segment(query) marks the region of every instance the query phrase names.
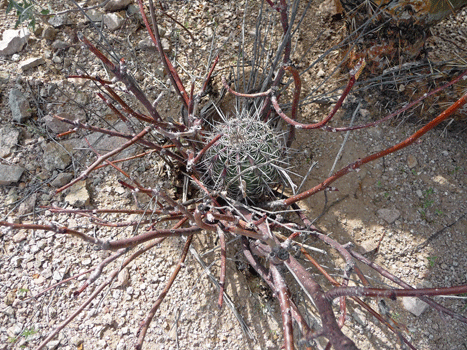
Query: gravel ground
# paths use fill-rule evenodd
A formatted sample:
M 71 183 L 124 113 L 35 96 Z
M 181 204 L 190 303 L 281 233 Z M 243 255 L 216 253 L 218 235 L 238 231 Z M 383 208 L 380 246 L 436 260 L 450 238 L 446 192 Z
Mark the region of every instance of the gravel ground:
M 14 164 L 24 169 L 19 181 L 0 186 L 0 207 L 2 220 L 26 223 L 52 223 L 93 231 L 94 227 L 88 218 L 56 214 L 40 206 L 51 205 L 67 208 L 86 207 L 137 208 L 135 200 L 117 181 L 119 176 L 107 168 L 61 195 L 53 196 L 53 190 L 67 182 L 94 160 L 81 133 L 58 139 L 55 135 L 68 129 L 47 116 L 57 114 L 113 126 L 118 130 L 126 129 L 95 95 L 95 87 L 89 82 L 63 78 L 80 70 L 107 78 L 103 67 L 77 40 L 78 30 L 97 38 L 81 15 L 71 14 L 58 29 L 40 22 L 24 49 L 17 54 L 0 57 L 0 143 L 0 171 L 14 174 Z M 413 286 L 442 287 L 467 283 L 467 164 L 465 131 L 443 127 L 429 133 L 413 146 L 371 164 L 337 182 L 338 192 L 328 192 L 326 213 L 315 223 L 341 243 L 351 242 L 373 260 Z M 219 254 L 214 237 L 200 235 L 168 297 L 157 313 L 146 339 L 145 349 L 280 349 L 282 341 L 279 307 L 265 285 L 245 268 L 234 236 L 228 246 L 227 288 L 233 307 L 217 308 L 218 291 L 210 279 L 219 275 Z M 11 230 L 0 227 L 0 349 L 31 349 L 83 302 L 106 277 L 101 277 L 78 297 L 72 295 L 88 278 L 84 275 L 50 291 L 37 300 L 29 299 L 55 283 L 91 268 L 110 255 L 96 250 L 77 239 L 34 230 Z M 116 281 L 48 345 L 48 349 L 130 349 L 140 323 L 167 281 L 184 245 L 183 239 L 166 240 L 120 273 Z M 178 19 L 192 31 L 195 41 L 165 16 L 162 22 L 165 49 L 195 76 L 205 76 L 214 27 L 220 42 L 226 41 L 223 53 L 227 63 L 236 55 L 245 2 L 194 2 L 173 4 Z M 391 124 L 349 133 L 347 140 L 346 134 L 298 131 L 294 148 L 297 152 L 292 162 L 296 172 L 304 176 L 312 162 L 318 162 L 303 186 L 313 187 L 329 175 L 341 145 L 346 142 L 336 164 L 336 170 L 359 158 L 395 144 L 413 133 L 421 124 L 400 119 Z M 158 109 L 167 116 L 177 116 L 181 107 L 170 98 L 175 95 L 165 88 L 168 84 L 153 49 L 148 48 L 145 31 L 137 14 L 129 10 L 116 13 L 122 20 L 113 18 L 108 11 L 97 10 L 96 14 L 108 14 L 103 32 L 113 48 L 124 56 L 136 79 L 153 100 L 165 89 L 166 97 Z M 392 318 L 408 327 L 404 333 L 418 349 L 467 349 L 467 326 L 427 308 L 419 317 L 408 311 L 402 300 L 388 301 Z M 344 328 L 361 349 L 401 349 L 396 336 L 355 305 L 350 304 L 348 319 Z M 439 36 L 448 37 L 465 48 L 467 14 L 465 10 L 456 17 L 432 30 L 436 35 L 428 41 L 434 58 L 452 53 L 465 57 L 465 51 L 458 51 Z M 158 158 L 151 155 L 127 168 L 150 186 L 155 183 L 173 183 L 173 176 Z M 346 125 L 359 101 L 361 105 L 354 124 L 365 122 L 384 109 L 373 100 L 352 96 L 336 118 L 335 125 Z M 8 103 L 11 89 L 17 89 L 28 101 L 33 117 L 15 124 Z M 297 54 L 304 51 L 311 40 L 309 36 L 329 22 L 313 4 L 313 17 L 304 22 Z M 304 64 L 312 62 L 341 36 L 340 24 L 330 24 L 322 42 L 306 56 Z M 302 79 L 306 90 L 324 78 L 320 72 L 333 70 L 337 63 L 335 56 L 316 66 Z M 319 194 L 304 202 L 310 218 L 318 217 L 324 210 L 325 194 Z M 120 140 L 91 133 L 85 136 L 100 151 L 115 147 Z M 331 252 L 333 259 L 317 254 L 316 259 L 339 276 L 343 262 Z M 436 298 L 442 304 L 466 316 L 466 299 Z M 102 237 L 121 237 L 131 234 L 131 229 L 103 228 L 94 233 Z M 301 118 L 313 120 L 327 113 L 327 107 L 302 108 Z M 15 16 L 5 14 L 4 5 L 0 12 L 0 32 L 14 27 Z M 21 63 L 32 57 L 43 57 L 44 63 L 29 69 L 20 68 Z M 367 269 L 363 272 L 377 285 L 393 285 Z M 104 218 L 110 221 L 130 221 L 138 218 L 112 214 Z M 437 109 L 428 105 L 422 113 L 434 116 Z M 220 71 L 229 67 L 221 58 Z M 138 197 L 138 204 L 146 205 L 144 197 Z M 126 155 L 135 154 L 139 150 L 133 147 Z M 108 272 L 119 265 L 109 264 Z M 377 309 L 376 301 L 367 302 Z M 117 29 L 108 29 L 116 21 Z M 332 81 L 323 90 L 333 87 Z

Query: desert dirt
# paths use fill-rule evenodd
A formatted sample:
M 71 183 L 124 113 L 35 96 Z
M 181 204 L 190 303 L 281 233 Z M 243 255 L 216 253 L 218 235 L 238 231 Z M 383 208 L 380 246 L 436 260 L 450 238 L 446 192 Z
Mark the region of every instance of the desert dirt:
M 79 71 L 111 79 L 100 63 L 77 39 L 77 32 L 83 32 L 97 41 L 100 36 L 80 14 L 72 13 L 53 39 L 44 39 L 39 32 L 32 34 L 25 49 L 14 56 L 0 57 L 0 70 L 9 74 L 1 88 L 0 129 L 20 131 L 18 141 L 0 161 L 4 165 L 19 165 L 26 169 L 18 183 L 0 186 L 1 220 L 26 223 L 55 223 L 85 230 L 103 237 L 115 238 L 131 235 L 131 228 L 95 228 L 88 218 L 74 215 L 58 215 L 40 206 L 103 208 L 143 208 L 148 199 L 138 195 L 138 202 L 118 181 L 122 176 L 107 167 L 87 179 L 84 187 L 56 195 L 52 183 L 61 172 L 78 176 L 95 158 L 84 138 L 96 143 L 101 151 L 119 145 L 121 141 L 89 132 L 81 132 L 58 138 L 50 126 L 61 128 L 46 119 L 53 114 L 65 115 L 104 127 L 124 128 L 119 121 L 95 94 L 97 88 L 92 82 L 65 78 Z M 443 123 L 406 149 L 371 163 L 335 182 L 336 191 L 318 194 L 300 203 L 317 227 L 342 244 L 352 242 L 358 251 L 412 286 L 425 287 L 443 287 L 467 284 L 467 145 L 465 123 Z M 282 344 L 280 309 L 267 285 L 247 269 L 235 236 L 228 237 L 227 292 L 234 307 L 217 308 L 218 291 L 211 279 L 218 279 L 220 256 L 217 238 L 203 233 L 196 237 L 194 247 L 169 294 L 157 313 L 146 338 L 145 349 L 280 349 Z M 50 291 L 36 300 L 30 298 L 56 282 L 87 270 L 110 255 L 74 238 L 41 231 L 5 229 L 0 229 L 0 349 L 33 349 L 104 281 L 104 275 L 75 299 L 72 295 L 88 277 L 82 276 Z M 165 285 L 184 245 L 183 239 L 168 239 L 155 249 L 137 259 L 120 276 L 50 343 L 48 349 L 131 349 L 140 323 Z M 193 33 L 194 39 L 167 17 L 163 17 L 161 25 L 171 55 L 176 55 L 182 78 L 188 84 L 193 76 L 199 85 L 209 68 L 213 28 L 218 36 L 220 59 L 213 85 L 215 90 L 220 88 L 220 79 L 237 57 L 246 1 L 192 1 L 170 4 L 168 10 Z M 311 166 L 315 164 L 302 188 L 315 186 L 329 176 L 332 169 L 337 170 L 358 159 L 396 144 L 412 134 L 451 102 L 452 98 L 433 102 L 376 127 L 345 133 L 298 130 L 292 153 L 293 179 L 299 185 Z M 124 57 L 135 78 L 152 100 L 165 91 L 158 110 L 164 115 L 179 119 L 180 103 L 168 86 L 155 49 L 137 46 L 147 35 L 138 15 L 124 10 L 116 13 L 126 20 L 121 27 L 113 31 L 97 22 L 111 48 Z M 386 301 L 392 318 L 417 349 L 467 350 L 467 326 L 429 308 L 417 317 L 404 308 L 402 299 Z M 380 87 L 351 95 L 333 120 L 333 126 L 348 126 L 356 109 L 354 125 L 378 119 L 410 100 L 410 96 L 399 85 L 395 88 Z M 298 35 L 295 56 L 301 58 L 298 68 L 308 67 L 328 48 L 343 39 L 345 22 L 334 22 L 313 3 Z M 349 310 L 344 330 L 362 349 L 402 349 L 398 337 L 357 305 L 349 301 Z M 463 12 L 433 28 L 434 36 L 427 41 L 433 59 L 448 55 L 464 57 L 467 33 L 467 11 Z M 148 186 L 161 184 L 176 193 L 181 186 L 161 160 L 153 154 L 128 165 L 125 169 Z M 23 124 L 13 124 L 8 103 L 9 90 L 18 87 L 27 96 L 34 116 Z M 303 76 L 304 94 L 320 84 L 340 61 L 341 53 L 333 53 Z M 313 251 L 313 256 L 336 278 L 342 276 L 343 261 L 335 251 L 311 239 L 305 239 L 306 244 L 327 251 L 327 255 Z M 309 122 L 320 120 L 333 105 L 311 104 L 301 108 L 299 119 Z M 466 299 L 435 297 L 437 302 L 467 317 Z M 343 68 L 317 91 L 323 93 L 347 82 L 347 71 Z M 39 56 L 45 59 L 44 64 L 23 72 L 17 67 L 20 61 Z M 387 287 L 395 285 L 359 264 L 374 286 Z M 0 11 L 0 32 L 14 27 L 16 16 L 6 15 L 4 6 Z M 70 164 L 61 169 L 48 165 L 56 154 L 71 156 Z M 104 217 L 110 221 L 132 221 L 139 217 L 112 214 Z M 299 290 L 292 290 L 295 299 L 304 302 L 305 296 Z M 73 6 L 52 4 L 53 11 L 62 11 Z M 248 29 L 254 30 L 254 18 L 246 16 Z M 327 28 L 318 43 L 311 45 L 322 28 Z M 364 299 L 377 311 L 377 300 Z M 329 288 L 317 271 L 313 269 L 317 279 Z M 315 344 L 316 349 L 324 348 L 326 341 Z M 448 36 L 457 46 L 441 39 Z M 43 30 L 50 25 L 37 23 Z M 119 266 L 114 262 L 107 271 Z M 126 155 L 138 153 L 135 148 Z M 74 200 L 70 193 L 83 200 Z

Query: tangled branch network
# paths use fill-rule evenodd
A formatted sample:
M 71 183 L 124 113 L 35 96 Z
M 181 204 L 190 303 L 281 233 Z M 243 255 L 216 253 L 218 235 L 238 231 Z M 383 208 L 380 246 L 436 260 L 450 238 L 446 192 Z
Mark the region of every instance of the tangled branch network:
M 76 298 L 89 286 L 95 284 L 104 267 L 118 259 L 123 260 L 65 320 L 44 339 L 37 349 L 43 348 L 113 282 L 121 270 L 169 237 L 184 237 L 184 247 L 167 283 L 140 325 L 134 348 L 141 350 L 151 322 L 182 268 L 194 236 L 204 232 L 217 236 L 221 251 L 221 266 L 219 278 L 219 308 L 224 304 L 226 267 L 226 236 L 235 236 L 241 239 L 239 250 L 250 265 L 271 289 L 280 307 L 283 333 L 283 348 L 289 350 L 297 348 L 314 349 L 318 341 L 326 341 L 325 349 L 348 350 L 358 347 L 341 329 L 346 321 L 347 302 L 350 298 L 394 332 L 407 348 L 415 348 L 390 317 L 375 310 L 361 298 L 365 297 L 378 298 L 418 297 L 440 312 L 466 323 L 467 319 L 432 300 L 429 296 L 467 293 L 467 286 L 426 289 L 415 289 L 354 250 L 351 244 L 342 244 L 322 233 L 300 207 L 300 203 L 319 192 L 331 190 L 335 181 L 371 162 L 411 145 L 426 133 L 448 118 L 467 101 L 467 93 L 408 138 L 388 148 L 354 161 L 313 187 L 298 191 L 289 161 L 296 129 L 336 132 L 373 127 L 396 116 L 465 77 L 467 72 L 409 105 L 375 122 L 349 127 L 329 126 L 332 120 L 364 70 L 365 59 L 360 59 L 350 71 L 348 81 L 328 115 L 318 122 L 309 124 L 298 121 L 298 110 L 301 104 L 301 74 L 292 63 L 292 44 L 296 30 L 305 16 L 309 4 L 298 1 L 266 1 L 256 7 L 258 20 L 249 63 L 245 63 L 245 55 L 239 58 L 237 78 L 222 77 L 221 89 L 235 98 L 235 108 L 224 114 L 218 103 L 212 103 L 210 115 L 202 105 L 202 99 L 207 95 L 222 56 L 214 58 L 197 94 L 194 83 L 187 90 L 173 62 L 163 51 L 154 4 L 149 0 L 149 19 L 142 0 L 137 1 L 147 30 L 158 51 L 161 62 L 182 105 L 179 121 L 164 117 L 127 71 L 125 60 L 114 61 L 82 34 L 79 39 L 105 66 L 113 75 L 112 81 L 86 75 L 78 77 L 95 81 L 105 92 L 97 94 L 121 120 L 133 122 L 129 134 L 55 116 L 55 118 L 69 124 L 72 133 L 82 129 L 119 137 L 126 140 L 121 146 L 105 154 L 97 154 L 95 161 L 73 180 L 56 191 L 61 193 L 79 181 L 91 176 L 100 168 L 111 166 L 125 178 L 120 182 L 129 192 L 147 195 L 155 206 L 150 211 L 115 209 L 63 209 L 49 206 L 51 212 L 89 216 L 97 226 L 107 224 L 98 216 L 103 213 L 141 214 L 143 218 L 134 225 L 136 234 L 117 240 L 100 238 L 75 229 L 53 225 L 0 222 L 0 225 L 16 229 L 47 230 L 59 235 L 75 236 L 101 250 L 111 250 L 113 254 L 90 270 L 88 279 L 75 294 Z M 185 188 L 180 199 L 162 186 L 148 187 L 124 171 L 120 163 L 145 156 L 149 152 L 157 154 L 175 174 L 183 178 Z M 342 278 L 335 279 L 315 259 L 312 252 L 299 241 L 304 237 L 324 241 L 345 260 Z M 358 264 L 366 265 L 402 288 L 373 288 L 361 271 Z M 146 110 L 143 114 L 128 105 L 113 86 L 121 82 Z M 111 158 L 136 144 L 147 149 L 141 155 L 116 161 Z M 314 265 L 329 282 L 331 287 L 323 285 L 309 271 L 307 264 Z M 308 303 L 297 303 L 292 296 L 291 289 L 302 291 L 308 299 Z M 313 322 L 303 315 L 312 307 L 318 316 Z M 279 24 L 279 35 L 267 34 L 276 20 Z M 306 261 L 300 261 L 290 252 L 299 250 Z M 338 317 L 333 306 L 334 299 L 339 299 Z M 162 221 L 172 223 L 170 228 L 158 227 Z M 358 278 L 358 286 L 349 286 L 349 280 Z M 271 20 L 271 27 L 260 21 L 267 17 Z M 278 37 L 277 45 L 269 49 L 269 43 Z

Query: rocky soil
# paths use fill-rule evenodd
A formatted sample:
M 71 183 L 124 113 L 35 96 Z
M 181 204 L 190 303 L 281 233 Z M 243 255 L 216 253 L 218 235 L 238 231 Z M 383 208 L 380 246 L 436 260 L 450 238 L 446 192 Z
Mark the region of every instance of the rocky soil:
M 147 204 L 142 196 L 137 201 L 118 183 L 119 175 L 107 168 L 59 195 L 54 195 L 54 190 L 66 184 L 95 159 L 88 142 L 100 153 L 122 144 L 120 139 L 93 133 L 80 133 L 56 137 L 70 128 L 50 117 L 55 114 L 121 130 L 126 128 L 95 95 L 96 87 L 92 82 L 64 77 L 80 72 L 111 79 L 101 64 L 77 41 L 77 32 L 83 32 L 114 54 L 125 57 L 129 68 L 138 82 L 153 100 L 164 90 L 159 110 L 167 116 L 178 118 L 180 108 L 146 33 L 136 7 L 129 1 L 109 1 L 123 4 L 121 8 L 98 8 L 87 12 L 94 25 L 80 13 L 72 12 L 38 22 L 34 31 L 23 26 L 20 32 L 5 32 L 14 29 L 16 16 L 5 13 L 7 1 L 0 1 L 0 31 L 16 38 L 10 45 L 0 47 L 0 220 L 27 223 L 53 223 L 88 230 L 102 237 L 121 237 L 131 234 L 130 228 L 95 228 L 88 218 L 55 214 L 41 206 L 58 206 L 64 208 L 136 208 Z M 335 183 L 338 191 L 319 194 L 303 203 L 319 228 L 341 243 L 352 242 L 362 253 L 411 285 L 425 287 L 467 284 L 467 142 L 462 125 L 455 131 L 444 124 L 410 147 L 371 164 Z M 218 279 L 219 251 L 214 237 L 200 235 L 168 297 L 157 313 L 146 339 L 146 349 L 280 349 L 282 340 L 279 308 L 265 285 L 245 268 L 234 236 L 228 244 L 227 292 L 232 299 L 232 307 L 217 308 L 218 291 L 211 279 Z M 30 298 L 57 282 L 90 269 L 109 255 L 73 238 L 40 231 L 0 229 L 0 349 L 32 349 L 91 294 L 95 286 L 90 286 L 76 299 L 72 294 L 88 279 L 85 274 L 35 299 Z M 167 281 L 183 247 L 183 239 L 166 241 L 121 272 L 116 281 L 48 345 L 48 349 L 131 349 L 138 326 Z M 200 82 L 208 69 L 212 38 L 215 33 L 222 54 L 218 70 L 225 73 L 239 49 L 245 1 L 193 1 L 170 4 L 169 11 L 192 33 L 193 37 L 167 17 L 161 18 L 164 50 L 186 70 L 181 79 L 190 82 L 190 74 Z M 358 158 L 391 146 L 412 134 L 423 123 L 405 116 L 392 123 L 345 134 L 299 130 L 293 147 L 296 151 L 292 163 L 295 172 L 304 177 L 312 163 L 317 162 L 303 186 L 311 187 L 328 177 L 333 165 L 337 170 Z M 467 326 L 441 315 L 411 297 L 387 302 L 392 317 L 417 349 L 467 350 Z M 397 336 L 356 305 L 352 304 L 344 330 L 364 349 L 401 349 Z M 302 53 L 322 27 L 327 27 L 323 40 L 304 57 L 303 64 L 309 64 L 342 37 L 342 23 L 330 24 L 329 15 L 314 4 L 301 30 L 297 55 Z M 435 36 L 428 41 L 434 59 L 449 53 L 465 59 L 467 30 L 466 10 L 433 29 Z M 375 102 L 385 91 L 374 90 L 372 99 L 351 95 L 335 121 L 335 125 L 346 125 L 359 104 L 353 123 L 360 124 L 386 112 L 385 107 Z M 128 166 L 127 170 L 150 186 L 157 182 L 172 185 L 173 175 L 156 156 L 150 155 Z M 303 84 L 308 91 L 323 81 L 338 62 L 337 54 L 317 65 L 304 78 Z M 343 263 L 336 253 L 313 255 L 339 277 Z M 466 296 L 434 299 L 467 317 Z M 329 106 L 312 105 L 302 109 L 300 118 L 312 121 L 327 113 Z M 371 282 L 381 286 L 392 286 L 369 270 L 363 270 Z M 422 107 L 426 119 L 434 116 L 441 103 Z M 319 89 L 326 90 L 347 79 L 344 73 Z M 109 221 L 131 221 L 139 218 L 113 215 L 104 217 Z M 65 2 L 51 5 L 53 11 L 65 11 L 74 7 Z M 134 147 L 126 151 L 125 157 L 142 151 Z M 309 245 L 328 250 L 316 242 L 308 241 Z M 377 310 L 376 301 L 366 300 Z M 97 2 L 87 1 L 85 6 L 94 6 Z

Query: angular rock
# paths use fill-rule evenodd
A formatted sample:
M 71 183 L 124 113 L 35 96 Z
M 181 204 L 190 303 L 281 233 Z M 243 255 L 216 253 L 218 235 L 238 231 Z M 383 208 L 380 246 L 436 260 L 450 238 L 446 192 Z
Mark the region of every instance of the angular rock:
M 156 49 L 155 45 L 150 37 L 148 37 L 138 42 L 137 47 L 140 49 L 147 49 L 152 48 Z M 161 38 L 161 43 L 163 51 L 170 54 L 171 48 L 169 41 L 165 38 Z
M 7 126 L 5 127 L 0 129 L 0 157 L 6 157 L 10 155 L 12 151 L 13 148 L 18 144 L 20 133 L 20 131 L 12 127 Z
M 45 63 L 45 60 L 41 57 L 33 57 L 19 63 L 19 68 L 24 72 L 30 69 L 43 64 Z
M 57 175 L 57 176 L 51 183 L 52 186 L 56 188 L 59 188 L 65 185 L 71 181 L 73 177 L 73 174 L 69 173 L 61 173 Z
M 411 169 L 417 166 L 418 163 L 416 157 L 411 154 L 410 153 L 407 157 L 407 164 L 409 168 L 410 169 Z
M 13 165 L 8 165 L 0 164 L 0 185 L 10 185 L 10 184 L 18 182 L 25 169 L 19 166 Z
M 392 224 L 393 223 L 399 218 L 401 214 L 400 213 L 397 209 L 379 209 L 377 212 L 378 217 L 382 219 L 388 223 L 388 224 Z
M 60 15 L 56 15 L 49 19 L 48 23 L 54 27 L 57 28 L 68 24 L 69 22 L 68 18 L 68 14 L 64 14 Z
M 133 0 L 111 0 L 105 5 L 104 10 L 108 12 L 113 12 L 122 10 L 129 6 L 129 5 L 133 3 Z
M 55 38 L 58 32 L 59 31 L 52 26 L 48 26 L 43 30 L 42 34 L 42 38 L 48 40 L 52 41 L 56 39 Z
M 127 142 L 127 140 L 120 137 L 114 136 L 103 135 L 97 132 L 89 135 L 88 140 L 91 144 L 98 152 L 103 153 L 111 151 Z M 130 131 L 125 123 L 121 121 L 114 125 L 115 130 L 126 134 L 130 133 Z M 131 146 L 120 153 L 120 157 L 127 157 L 133 154 L 135 147 Z
M 402 302 L 405 309 L 414 315 L 418 317 L 419 316 L 429 307 L 426 303 L 419 299 L 414 297 L 404 297 L 403 299 L 402 297 Z
M 48 350 L 54 350 L 58 348 L 60 344 L 60 340 L 55 340 L 48 342 L 46 346 Z
M 71 205 L 75 207 L 83 207 L 90 204 L 90 195 L 86 187 L 86 181 L 80 181 L 73 185 L 70 189 L 70 193 L 65 197 L 65 201 L 66 201 Z
M 13 236 L 12 239 L 14 243 L 18 243 L 22 241 L 27 239 L 28 235 L 27 231 L 25 230 L 21 230 Z
M 23 49 L 27 42 L 30 35 L 30 32 L 26 29 L 21 29 L 17 30 L 5 30 L 3 33 L 3 39 L 0 43 L 0 55 L 11 55 L 15 53 L 19 52 Z
M 114 31 L 120 28 L 123 24 L 124 20 L 121 16 L 116 13 L 112 13 L 108 14 L 103 15 L 103 21 L 104 23 L 110 31 Z
M 29 103 L 25 96 L 24 96 L 20 90 L 14 88 L 10 90 L 9 97 L 9 102 L 10 108 L 12 113 L 13 121 L 17 123 L 22 123 L 31 117 L 31 111 Z
M 65 49 L 71 46 L 67 42 L 60 40 L 56 40 L 52 43 L 52 47 L 56 50 Z
M 65 132 L 73 128 L 73 126 L 57 119 L 52 117 L 51 115 L 48 115 L 43 118 L 43 120 L 45 124 L 53 133 L 57 133 L 57 134 Z M 77 119 L 76 118 L 76 116 L 64 113 L 60 113 L 59 116 L 66 119 L 71 120 Z
M 59 145 L 54 142 L 51 142 L 46 144 L 43 148 L 44 154 L 43 159 L 45 170 L 52 171 L 56 169 L 64 170 L 71 162 L 71 157 L 68 151 L 63 147 Z
M 37 193 L 33 193 L 35 194 L 30 195 L 27 199 L 22 202 L 18 209 L 18 215 L 22 215 L 33 212 L 37 197 Z
M 10 73 L 5 71 L 0 71 L 0 84 L 6 85 L 9 81 L 10 79 Z
M 90 10 L 86 12 L 86 13 L 89 18 L 90 19 L 86 18 L 84 23 L 88 23 L 89 21 L 89 19 L 94 22 L 102 22 L 103 18 L 103 13 L 97 10 Z

